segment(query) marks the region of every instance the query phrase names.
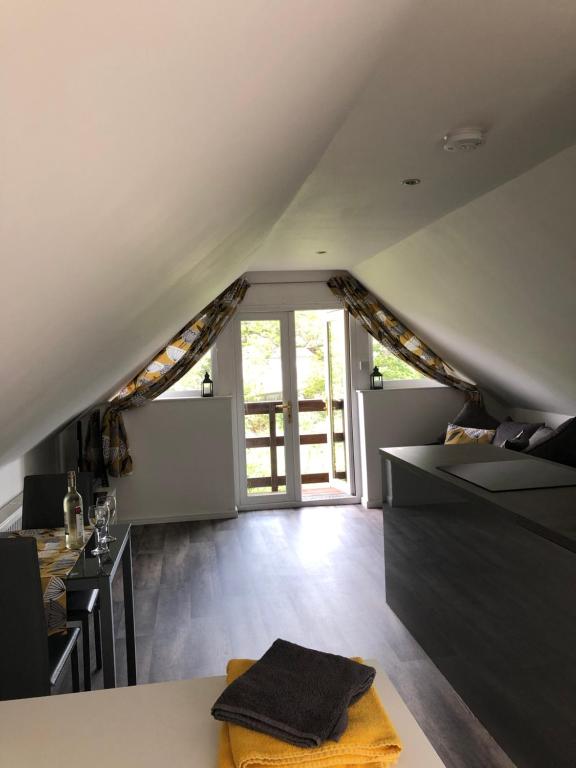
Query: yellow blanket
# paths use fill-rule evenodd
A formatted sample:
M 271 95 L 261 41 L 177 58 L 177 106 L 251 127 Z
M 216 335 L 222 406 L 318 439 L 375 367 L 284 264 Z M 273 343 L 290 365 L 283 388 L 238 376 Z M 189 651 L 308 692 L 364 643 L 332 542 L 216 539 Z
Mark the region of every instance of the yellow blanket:
M 363 697 L 349 708 L 349 726 L 338 742 L 328 742 L 317 748 L 304 748 L 295 746 L 261 733 L 234 724 L 224 723 L 220 732 L 219 768 L 288 768 L 295 766 L 314 768 L 355 768 L 359 766 L 369 766 L 373 768 L 389 768 L 398 759 L 402 746 L 399 738 L 384 709 L 373 686 Z M 229 662 L 227 670 L 227 680 L 229 684 L 253 665 L 253 660 L 235 659 Z

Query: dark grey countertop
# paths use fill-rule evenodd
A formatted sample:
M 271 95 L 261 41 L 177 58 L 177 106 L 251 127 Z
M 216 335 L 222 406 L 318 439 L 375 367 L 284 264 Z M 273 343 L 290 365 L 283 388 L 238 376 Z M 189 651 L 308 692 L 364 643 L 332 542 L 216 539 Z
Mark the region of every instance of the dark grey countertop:
M 403 465 L 418 473 L 432 476 L 464 497 L 476 502 L 483 501 L 508 512 L 517 523 L 576 553 L 576 486 L 495 492 L 489 491 L 438 469 L 439 466 L 465 463 L 527 459 L 536 463 L 546 461 L 491 445 L 475 445 L 440 445 L 379 448 L 382 457 Z

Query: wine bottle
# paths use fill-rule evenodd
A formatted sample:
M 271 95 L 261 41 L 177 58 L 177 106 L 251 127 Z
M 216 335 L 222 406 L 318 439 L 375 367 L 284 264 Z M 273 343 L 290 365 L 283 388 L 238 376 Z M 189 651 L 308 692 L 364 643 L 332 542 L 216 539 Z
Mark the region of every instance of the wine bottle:
M 68 484 L 68 490 L 63 500 L 64 518 L 66 538 L 66 547 L 69 549 L 79 549 L 83 544 L 84 533 L 83 514 L 83 501 L 81 496 L 76 489 L 76 473 L 72 471 L 67 472 Z

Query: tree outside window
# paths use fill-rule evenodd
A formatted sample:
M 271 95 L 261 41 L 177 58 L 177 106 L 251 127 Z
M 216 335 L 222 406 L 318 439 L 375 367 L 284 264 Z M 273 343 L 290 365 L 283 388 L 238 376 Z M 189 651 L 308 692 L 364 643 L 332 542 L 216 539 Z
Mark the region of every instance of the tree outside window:
M 399 358 L 387 349 L 377 340 L 371 337 L 372 359 L 372 365 L 378 367 L 382 375 L 384 380 L 421 380 L 427 378 L 422 373 Z

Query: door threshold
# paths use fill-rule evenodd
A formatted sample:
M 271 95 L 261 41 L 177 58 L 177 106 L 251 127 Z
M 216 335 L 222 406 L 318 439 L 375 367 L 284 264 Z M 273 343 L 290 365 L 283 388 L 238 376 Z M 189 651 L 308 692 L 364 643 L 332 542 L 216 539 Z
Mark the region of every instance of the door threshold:
M 274 504 L 272 500 L 258 504 L 237 505 L 238 512 L 259 511 L 263 511 L 280 509 L 305 508 L 317 506 L 360 505 L 361 501 L 360 496 L 345 496 L 331 499 L 322 499 L 295 501 L 280 501 Z

